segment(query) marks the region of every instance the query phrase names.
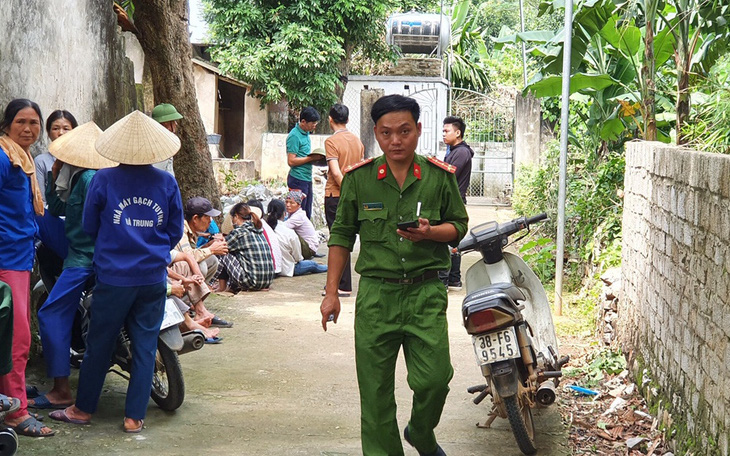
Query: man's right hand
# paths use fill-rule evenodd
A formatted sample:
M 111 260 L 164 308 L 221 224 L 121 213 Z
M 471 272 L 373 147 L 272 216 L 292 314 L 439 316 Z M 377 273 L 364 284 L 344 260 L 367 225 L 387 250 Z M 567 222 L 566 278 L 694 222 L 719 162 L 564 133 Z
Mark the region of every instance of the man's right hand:
M 320 307 L 322 318 L 322 326 L 325 332 L 327 330 L 327 325 L 331 316 L 333 316 L 332 322 L 336 325 L 341 308 L 338 292 L 336 288 L 333 294 L 328 293 L 325 296 Z
M 218 255 L 223 255 L 228 254 L 228 248 L 227 244 L 225 240 L 215 240 L 210 244 L 209 248 L 213 254 Z

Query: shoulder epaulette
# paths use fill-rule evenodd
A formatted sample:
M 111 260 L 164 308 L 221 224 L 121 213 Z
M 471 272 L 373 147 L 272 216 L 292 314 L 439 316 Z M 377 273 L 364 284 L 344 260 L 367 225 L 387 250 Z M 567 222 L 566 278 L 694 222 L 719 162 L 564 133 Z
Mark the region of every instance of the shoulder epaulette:
M 346 173 L 350 172 L 367 164 L 371 163 L 374 159 L 373 157 L 367 159 L 351 165 L 349 165 L 343 169 L 343 172 Z
M 450 173 L 455 173 L 457 167 L 453 165 L 447 163 L 432 156 L 427 157 L 427 159 L 430 163 Z

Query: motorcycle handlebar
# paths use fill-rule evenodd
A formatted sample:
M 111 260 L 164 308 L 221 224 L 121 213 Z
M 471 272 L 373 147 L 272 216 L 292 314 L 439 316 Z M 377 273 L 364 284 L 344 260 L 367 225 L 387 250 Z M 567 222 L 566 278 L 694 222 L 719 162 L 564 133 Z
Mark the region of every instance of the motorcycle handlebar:
M 532 217 L 526 218 L 525 222 L 528 226 L 546 219 L 548 218 L 546 213 L 543 212 L 543 213 L 536 215 Z
M 533 224 L 539 222 L 548 218 L 546 213 L 542 213 L 531 217 L 520 217 L 508 222 L 498 224 L 495 222 L 489 222 L 478 226 L 471 230 L 460 243 L 458 247 L 459 251 L 465 252 L 480 248 L 481 245 L 486 245 L 495 240 L 501 238 L 505 238 L 521 230 L 528 228 Z

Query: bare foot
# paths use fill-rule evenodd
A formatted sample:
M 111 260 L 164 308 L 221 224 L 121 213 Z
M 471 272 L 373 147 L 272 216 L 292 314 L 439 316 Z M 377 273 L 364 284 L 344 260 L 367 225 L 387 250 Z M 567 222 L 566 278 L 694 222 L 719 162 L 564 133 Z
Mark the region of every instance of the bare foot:
M 66 391 L 61 391 L 54 388 L 48 392 L 44 394 L 45 398 L 52 404 L 55 406 L 62 406 L 64 407 L 72 405 L 74 401 L 70 390 Z M 36 404 L 37 398 L 29 399 L 28 402 L 29 406 L 33 406 Z
M 213 316 L 205 316 L 207 317 L 203 317 L 197 318 L 194 321 L 194 322 L 205 328 L 210 327 L 212 320 Z

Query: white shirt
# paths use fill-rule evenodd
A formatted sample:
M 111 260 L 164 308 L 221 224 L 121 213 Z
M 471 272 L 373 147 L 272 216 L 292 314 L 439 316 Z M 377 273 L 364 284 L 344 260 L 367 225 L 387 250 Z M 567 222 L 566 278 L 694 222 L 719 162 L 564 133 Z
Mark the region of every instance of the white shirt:
M 269 242 L 270 247 L 274 258 L 275 266 L 275 273 L 277 274 L 281 272 L 282 270 L 281 266 L 282 262 L 282 253 L 279 240 L 278 239 L 275 232 L 268 224 L 264 219 L 261 219 L 263 229 Z
M 293 277 L 295 264 L 302 260 L 301 244 L 297 235 L 293 230 L 286 226 L 282 220 L 278 222 L 274 231 L 279 242 L 282 258 L 280 275 L 289 277 Z

